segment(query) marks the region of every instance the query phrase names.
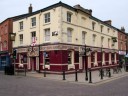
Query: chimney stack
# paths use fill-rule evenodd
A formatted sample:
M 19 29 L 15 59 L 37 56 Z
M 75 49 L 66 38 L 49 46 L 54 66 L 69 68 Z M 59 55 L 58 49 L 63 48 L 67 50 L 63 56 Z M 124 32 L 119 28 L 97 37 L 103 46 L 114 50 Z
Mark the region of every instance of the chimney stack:
M 108 21 L 103 21 L 106 23 L 110 25 L 112 25 L 112 21 L 110 20 L 106 20 Z
M 125 32 L 125 28 L 123 27 L 121 27 L 121 31 L 124 32 Z
M 31 3 L 28 9 L 28 12 L 31 13 L 32 13 L 32 5 Z

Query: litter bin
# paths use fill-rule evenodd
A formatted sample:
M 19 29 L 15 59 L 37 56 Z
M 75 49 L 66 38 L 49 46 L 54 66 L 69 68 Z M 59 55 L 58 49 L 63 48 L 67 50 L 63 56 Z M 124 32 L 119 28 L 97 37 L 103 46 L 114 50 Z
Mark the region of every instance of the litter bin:
M 4 72 L 5 70 L 5 75 L 14 75 L 14 66 L 12 65 L 8 66 L 5 66 Z

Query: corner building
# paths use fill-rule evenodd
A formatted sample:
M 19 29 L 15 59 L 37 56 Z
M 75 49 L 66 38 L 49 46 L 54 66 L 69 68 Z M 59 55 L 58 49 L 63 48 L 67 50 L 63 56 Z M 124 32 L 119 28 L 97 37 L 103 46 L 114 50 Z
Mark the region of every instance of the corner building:
M 92 10 L 85 9 L 79 5 L 72 7 L 68 5 L 61 2 L 58 3 L 32 13 L 32 6 L 29 7 L 29 13 L 26 15 L 20 18 L 15 19 L 13 23 L 13 32 L 16 33 L 16 37 L 14 42 L 13 43 L 13 48 L 17 50 L 17 54 L 16 65 L 22 63 L 31 71 L 43 71 L 44 69 L 51 72 L 61 72 L 65 70 L 69 72 L 73 71 L 76 69 L 82 70 L 86 67 L 90 68 L 95 67 L 106 66 L 118 64 L 118 46 L 117 39 L 118 35 L 117 30 L 115 27 L 111 26 L 111 21 L 102 21 L 92 16 Z M 91 50 L 87 51 L 86 49 L 86 57 L 85 54 L 85 48 Z

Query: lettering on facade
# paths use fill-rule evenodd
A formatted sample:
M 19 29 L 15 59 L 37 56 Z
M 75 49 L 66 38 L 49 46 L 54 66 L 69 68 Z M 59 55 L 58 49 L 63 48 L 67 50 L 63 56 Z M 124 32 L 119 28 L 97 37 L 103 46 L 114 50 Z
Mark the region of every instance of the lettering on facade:
M 78 46 L 66 45 L 51 45 L 47 46 L 41 46 L 40 50 L 41 49 L 40 51 L 44 51 L 55 50 L 68 50 L 72 49 L 78 51 L 79 51 L 79 47 Z

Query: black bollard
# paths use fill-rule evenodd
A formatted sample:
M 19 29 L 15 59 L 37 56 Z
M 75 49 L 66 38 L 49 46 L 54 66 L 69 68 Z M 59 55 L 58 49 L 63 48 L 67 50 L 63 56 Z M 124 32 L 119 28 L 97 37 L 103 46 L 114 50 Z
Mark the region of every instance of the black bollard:
M 26 66 L 25 68 L 25 77 L 26 75 Z
M 78 81 L 77 69 L 76 71 L 75 69 L 75 81 Z
M 101 79 L 103 79 L 103 71 L 102 67 L 100 71 Z
M 111 77 L 111 71 L 109 67 L 109 77 Z
M 46 72 L 44 68 L 44 77 L 46 77 Z
M 89 83 L 92 83 L 92 76 L 91 69 L 89 69 Z
M 63 71 L 63 80 L 67 80 L 65 78 L 65 71 Z

